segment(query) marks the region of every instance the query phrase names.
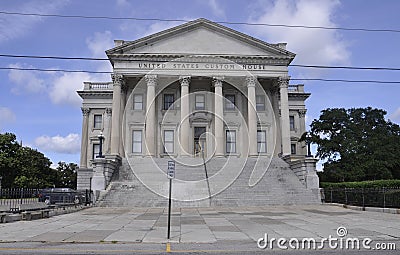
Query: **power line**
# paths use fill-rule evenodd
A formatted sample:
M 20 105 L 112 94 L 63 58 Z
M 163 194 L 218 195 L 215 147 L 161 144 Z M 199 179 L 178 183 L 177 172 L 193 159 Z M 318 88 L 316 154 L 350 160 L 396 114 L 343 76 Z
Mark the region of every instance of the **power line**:
M 104 74 L 111 74 L 114 72 L 104 71 L 98 71 L 82 70 L 78 70 L 56 69 L 50 69 L 32 68 L 10 67 L 0 67 L 0 70 L 9 70 L 30 71 L 52 72 L 78 73 L 83 73 Z M 357 83 L 368 83 L 389 84 L 400 84 L 400 81 L 391 81 L 369 80 L 358 80 L 336 79 L 331 79 L 309 78 L 292 78 L 289 80 L 296 81 L 314 81 L 335 82 Z M 129 73 L 131 74 L 142 75 L 144 74 L 142 73 Z
M 48 17 L 65 18 L 88 19 L 96 19 L 119 20 L 124 20 L 147 21 L 175 22 L 189 22 L 193 20 L 181 19 L 171 19 L 149 18 L 127 17 L 98 16 L 71 15 L 50 14 L 32 13 L 12 12 L 0 11 L 0 14 L 11 15 L 29 16 Z M 278 24 L 260 23 L 240 22 L 218 21 L 213 21 L 219 24 L 238 25 L 261 26 L 277 27 L 294 28 L 318 29 L 331 30 L 355 31 L 370 32 L 382 32 L 399 33 L 400 30 L 396 29 L 376 29 L 362 28 L 340 27 L 334 27 L 316 26 L 296 25 Z
M 0 57 L 15 58 L 23 58 L 42 59 L 48 59 L 67 60 L 83 60 L 102 61 L 108 61 L 108 59 L 106 58 L 102 58 L 84 57 L 73 57 L 55 56 L 48 56 L 30 55 L 22 55 L 4 54 L 0 54 Z
M 400 68 L 394 67 L 370 67 L 348 66 L 337 66 L 315 65 L 308 65 L 294 64 L 290 64 L 289 67 L 311 68 L 326 69 L 339 69 L 362 70 L 373 70 L 396 71 L 400 71 Z M 78 60 L 99 61 L 109 61 L 109 59 L 107 58 L 80 57 L 74 57 L 52 56 L 27 55 L 0 54 L 0 57 L 15 58 L 22 58 L 41 59 L 45 59 L 68 60 Z M 161 60 L 151 61 L 152 62 L 166 62 Z M 202 56 L 208 55 L 212 56 L 216 54 L 202 54 Z M 119 59 L 122 61 L 131 61 L 128 59 Z M 147 60 L 134 60 L 139 61 L 147 62 Z M 179 62 L 180 59 L 172 61 L 175 62 Z M 236 56 L 244 56 L 246 55 L 241 55 L 237 54 Z M 184 59 L 183 60 L 184 62 L 188 62 Z M 156 53 L 151 53 L 154 54 Z
M 400 81 L 388 81 L 370 80 L 356 80 L 338 79 L 330 79 L 312 78 L 290 78 L 290 80 L 297 81 L 316 81 L 333 82 L 337 82 L 356 83 L 370 83 L 387 84 L 400 84 Z
M 12 67 L 0 67 L 0 70 L 11 70 L 28 71 L 32 71 L 51 72 L 56 72 L 75 73 L 84 73 L 103 74 L 111 74 L 114 72 L 103 71 L 99 71 L 81 70 L 76 70 L 58 69 L 50 69 L 34 68 L 30 68 Z

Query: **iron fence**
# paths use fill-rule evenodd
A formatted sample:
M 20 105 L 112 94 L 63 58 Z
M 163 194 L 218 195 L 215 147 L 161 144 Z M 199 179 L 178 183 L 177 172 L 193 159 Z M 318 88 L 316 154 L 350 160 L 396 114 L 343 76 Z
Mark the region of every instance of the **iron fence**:
M 5 189 L 0 189 L 0 207 L 4 210 L 14 211 L 18 211 L 19 205 L 28 204 L 33 204 L 41 202 L 44 202 L 50 206 L 66 205 L 71 204 L 81 204 L 88 205 L 92 203 L 92 199 L 93 193 L 91 190 L 77 191 L 71 190 L 70 188 L 68 192 L 62 192 L 58 188 L 56 192 L 54 189 L 21 188 L 7 188 Z
M 388 188 L 382 187 L 384 188 L 328 188 L 324 189 L 322 198 L 324 202 L 333 203 L 342 203 L 340 204 L 368 207 L 397 208 L 400 208 L 400 187 Z
M 40 190 L 39 189 L 25 188 L 10 188 L 6 189 L 0 189 L 0 205 L 6 206 L 10 208 L 12 210 L 19 207 L 19 205 L 23 204 L 27 204 L 34 203 L 38 202 L 38 195 Z

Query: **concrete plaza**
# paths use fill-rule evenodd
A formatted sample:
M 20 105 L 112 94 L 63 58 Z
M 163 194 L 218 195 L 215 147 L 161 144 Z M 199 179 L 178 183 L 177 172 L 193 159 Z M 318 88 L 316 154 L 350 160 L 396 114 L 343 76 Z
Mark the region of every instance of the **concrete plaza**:
M 314 238 L 318 240 L 332 236 L 337 237 L 336 229 L 341 225 L 347 229 L 347 237 L 370 238 L 374 241 L 398 242 L 400 238 L 400 215 L 387 213 L 356 211 L 330 205 L 308 205 L 306 206 L 277 206 L 240 208 L 176 208 L 172 210 L 171 227 L 171 243 L 215 243 L 227 241 L 233 241 L 253 243 L 256 245 L 256 241 L 267 233 L 270 238 Z M 91 243 L 95 242 L 126 243 L 165 243 L 167 231 L 167 208 L 105 208 L 93 207 L 73 213 L 32 221 L 22 221 L 0 224 L 0 238 L 2 242 L 66 242 Z

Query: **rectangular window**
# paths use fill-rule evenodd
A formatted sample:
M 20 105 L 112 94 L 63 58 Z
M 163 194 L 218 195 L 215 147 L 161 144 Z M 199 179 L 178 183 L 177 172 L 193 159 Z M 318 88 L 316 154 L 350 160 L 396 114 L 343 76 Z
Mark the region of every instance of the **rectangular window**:
M 232 131 L 228 130 L 226 132 L 226 152 L 229 153 L 236 153 L 236 131 Z
M 92 154 L 93 159 L 96 159 L 99 155 L 100 149 L 100 145 L 98 144 L 93 144 L 93 156 Z
M 235 95 L 233 94 L 226 94 L 225 97 L 226 98 L 225 103 L 225 109 L 230 110 L 234 110 L 235 108 L 236 103 L 235 100 Z
M 174 94 L 164 94 L 164 98 L 162 99 L 164 99 L 163 110 L 167 110 L 171 107 L 173 106 L 174 100 Z
M 170 130 L 164 130 L 164 153 L 174 153 L 174 131 Z
M 204 110 L 205 108 L 205 96 L 203 95 L 195 95 L 195 109 L 198 110 Z
M 265 103 L 264 96 L 260 95 L 257 95 L 256 98 L 256 110 L 259 111 L 264 111 L 265 109 Z
M 257 145 L 258 153 L 266 153 L 267 151 L 266 131 L 262 130 L 258 130 L 257 133 Z
M 291 154 L 296 154 L 296 144 L 291 144 Z
M 139 94 L 137 94 L 133 96 L 133 109 L 136 110 L 143 110 L 143 95 Z
M 133 140 L 132 151 L 134 153 L 141 153 L 142 151 L 142 131 L 140 130 L 134 130 L 132 136 L 133 136 Z
M 290 124 L 290 129 L 291 131 L 295 131 L 295 120 L 294 116 L 289 116 Z
M 102 115 L 96 115 L 98 114 L 94 115 L 94 129 L 101 129 L 102 127 Z

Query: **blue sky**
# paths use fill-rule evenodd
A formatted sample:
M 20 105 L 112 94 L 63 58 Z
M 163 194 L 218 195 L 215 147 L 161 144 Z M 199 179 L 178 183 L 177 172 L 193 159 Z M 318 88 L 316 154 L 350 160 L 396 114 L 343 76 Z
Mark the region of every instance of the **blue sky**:
M 285 0 L 281 1 L 261 0 L 183 0 L 145 1 L 123 0 L 115 1 L 39 0 L 2 1 L 0 11 L 69 15 L 104 16 L 192 20 L 202 17 L 215 21 L 244 22 L 335 27 L 358 27 L 374 29 L 400 29 L 398 15 L 400 1 L 394 0 L 377 1 L 373 0 L 330 1 L 318 0 Z M 81 89 L 83 81 L 109 81 L 109 75 L 99 75 L 84 73 L 61 73 L 0 70 L 0 132 L 14 132 L 23 144 L 39 149 L 55 163 L 62 161 L 79 163 L 81 120 L 80 99 L 74 91 Z M 104 51 L 112 47 L 114 39 L 133 40 L 181 23 L 180 22 L 80 19 L 22 16 L 0 14 L 0 54 L 59 56 L 78 57 L 105 57 Z M 239 25 L 227 25 L 232 28 L 271 43 L 288 42 L 287 49 L 297 54 L 294 64 L 315 65 L 341 65 L 387 67 L 399 67 L 399 54 L 400 33 L 347 31 Z M 321 110 L 330 107 L 365 107 L 370 106 L 385 109 L 393 122 L 400 123 L 400 84 L 350 83 L 307 81 L 292 81 L 291 84 L 304 83 L 307 91 L 313 94 L 307 102 L 307 123 L 318 117 Z M 315 78 L 361 80 L 400 81 L 400 71 L 373 71 L 309 69 L 290 67 L 290 75 L 294 78 Z M 107 63 L 91 61 L 30 59 L 0 57 L 0 67 L 11 67 L 54 68 L 76 70 L 111 71 L 111 66 Z

